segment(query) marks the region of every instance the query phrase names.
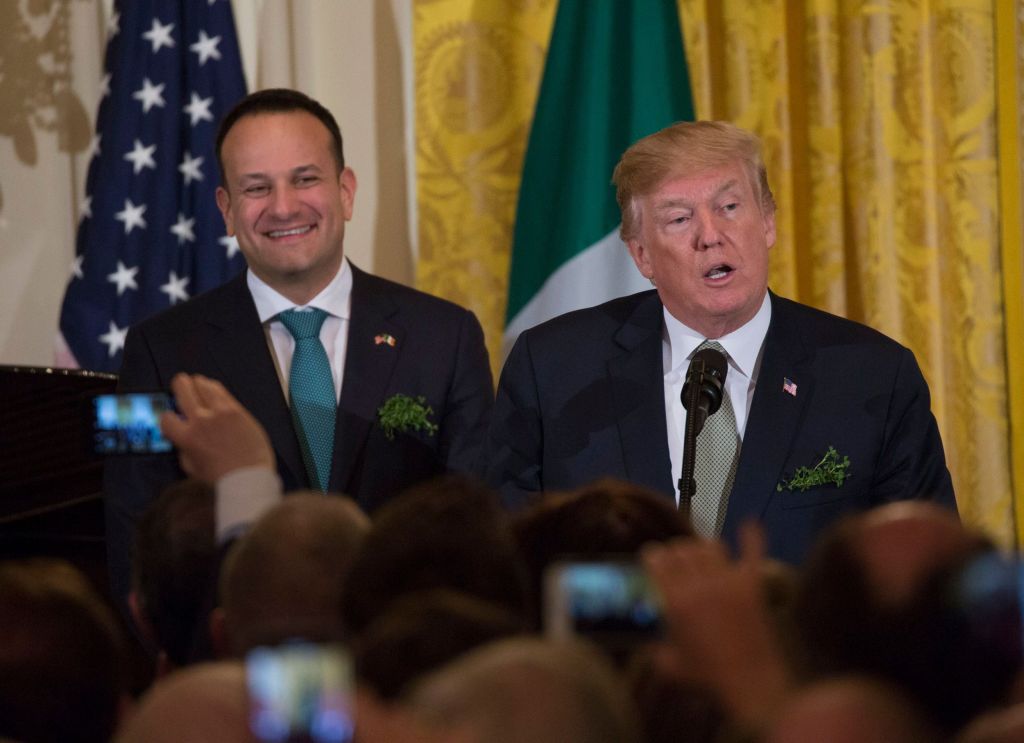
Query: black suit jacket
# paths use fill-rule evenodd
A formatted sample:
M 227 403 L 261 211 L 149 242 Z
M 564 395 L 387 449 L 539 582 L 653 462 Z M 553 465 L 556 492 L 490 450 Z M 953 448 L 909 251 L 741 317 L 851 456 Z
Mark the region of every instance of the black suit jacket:
M 766 529 L 770 554 L 791 562 L 800 562 L 821 529 L 843 514 L 899 499 L 928 498 L 956 508 L 951 483 L 926 384 L 910 350 L 865 326 L 771 295 L 772 315 L 722 536 L 734 543 L 738 527 L 747 520 L 758 519 Z M 649 291 L 556 318 L 520 335 L 502 372 L 485 455 L 488 482 L 500 489 L 507 505 L 517 508 L 543 491 L 575 488 L 603 475 L 626 479 L 674 497 L 673 483 L 680 475 L 670 471 L 663 383 L 662 337 L 663 309 L 657 293 Z M 801 466 L 813 466 L 831 445 L 850 459 L 849 476 L 841 488 L 829 484 L 801 492 L 777 488 Z M 797 384 L 796 396 L 783 390 L 784 378 Z
M 366 273 L 354 267 L 345 367 L 335 429 L 335 450 L 329 490 L 350 494 L 368 512 L 404 488 L 446 470 L 479 473 L 482 445 L 493 400 L 493 384 L 481 327 L 473 313 L 449 302 Z M 230 282 L 133 327 L 127 336 L 119 382 L 121 391 L 166 389 L 177 372 L 199 373 L 220 380 L 266 428 L 277 457 L 278 470 L 286 490 L 310 487 L 298 441 L 270 350 L 243 273 Z M 183 476 L 174 457 L 110 460 L 105 475 L 108 552 L 116 591 L 127 590 L 128 555 L 138 515 L 165 485 Z M 426 397 L 440 430 L 434 436 L 413 432 L 387 440 L 377 423 L 377 409 L 394 393 Z M 392 335 L 396 344 L 375 342 L 382 335 Z

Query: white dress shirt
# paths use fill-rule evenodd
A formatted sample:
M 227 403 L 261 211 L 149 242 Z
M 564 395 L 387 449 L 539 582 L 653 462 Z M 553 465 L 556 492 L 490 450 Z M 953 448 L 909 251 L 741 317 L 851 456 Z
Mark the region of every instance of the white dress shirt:
M 347 258 L 343 258 L 341 268 L 328 285 L 306 305 L 296 305 L 249 271 L 247 275 L 247 283 L 258 313 L 286 400 L 289 400 L 289 375 L 295 340 L 286 327 L 276 318 L 281 312 L 291 309 L 317 308 L 328 312 L 319 334 L 331 367 L 336 399 L 340 399 L 351 310 L 352 272 Z M 215 520 L 218 545 L 240 536 L 250 525 L 282 499 L 282 485 L 279 476 L 270 468 L 246 467 L 226 474 L 215 485 Z
M 707 340 L 716 340 L 726 351 L 728 363 L 725 386 L 733 406 L 739 438 L 742 442 L 761 363 L 764 343 L 771 317 L 771 304 L 767 292 L 760 309 L 745 325 L 721 338 L 708 338 L 685 325 L 664 309 L 663 352 L 664 389 L 668 442 L 672 471 L 672 479 L 677 505 L 679 497 L 678 481 L 682 470 L 683 448 L 687 412 L 681 404 L 681 394 L 690 360 L 701 343 Z
M 247 275 L 247 284 L 254 301 L 260 321 L 263 325 L 268 344 L 286 400 L 289 400 L 289 374 L 296 340 L 282 323 L 276 319 L 277 315 L 286 310 L 315 308 L 323 310 L 328 314 L 320 331 L 320 339 L 324 347 L 331 367 L 336 399 L 340 399 L 347 345 L 351 305 L 352 272 L 347 259 L 343 258 L 341 268 L 328 285 L 306 305 L 296 305 L 260 279 L 250 270 Z

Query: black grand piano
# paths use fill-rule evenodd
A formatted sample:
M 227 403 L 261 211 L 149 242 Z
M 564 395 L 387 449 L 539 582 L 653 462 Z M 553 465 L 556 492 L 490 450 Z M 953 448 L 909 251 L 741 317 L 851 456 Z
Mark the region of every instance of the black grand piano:
M 103 461 L 87 453 L 83 411 L 93 395 L 114 391 L 116 375 L 88 371 L 18 366 L 0 366 L 0 558 L 47 556 L 64 557 L 79 566 L 100 586 L 106 586 L 106 578 L 101 485 Z

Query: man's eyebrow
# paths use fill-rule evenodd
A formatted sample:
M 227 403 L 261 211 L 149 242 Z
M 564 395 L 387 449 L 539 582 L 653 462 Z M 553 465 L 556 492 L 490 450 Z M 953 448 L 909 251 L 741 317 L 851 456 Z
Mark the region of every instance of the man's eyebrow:
M 313 163 L 294 167 L 290 172 L 293 175 L 299 175 L 307 173 L 317 173 L 321 172 L 321 168 Z M 245 173 L 239 175 L 239 180 L 264 180 L 270 178 L 267 173 L 260 171 Z
M 675 208 L 692 208 L 693 204 L 690 200 L 677 198 L 668 198 L 658 202 L 653 206 L 653 210 L 657 212 L 663 211 Z M 739 183 L 738 179 L 733 178 L 720 185 L 712 194 L 712 200 L 717 198 L 734 188 Z
M 735 177 L 726 182 L 721 185 L 714 193 L 712 198 L 716 198 L 720 196 L 724 193 L 736 187 L 739 181 Z
M 692 208 L 692 205 L 689 200 L 670 198 L 658 202 L 653 206 L 653 210 L 656 212 L 664 211 L 676 208 Z

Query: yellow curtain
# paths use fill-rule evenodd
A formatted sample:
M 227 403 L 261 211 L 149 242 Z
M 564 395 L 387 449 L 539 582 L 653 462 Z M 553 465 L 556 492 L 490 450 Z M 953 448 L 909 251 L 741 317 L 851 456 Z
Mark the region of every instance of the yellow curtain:
M 1021 0 L 678 0 L 698 117 L 726 119 L 757 132 L 765 142 L 769 173 L 780 209 L 770 282 L 778 293 L 873 326 L 912 348 L 928 380 L 963 518 L 1009 547 L 1024 537 L 1024 507 L 1015 503 L 1012 488 L 1024 489 L 1024 322 L 1022 318 L 1021 145 Z M 500 348 L 508 258 L 520 166 L 555 6 L 554 0 L 415 0 L 419 286 L 473 307 L 483 320 L 491 353 Z
M 997 77 L 999 128 L 999 153 L 1003 287 L 1006 300 L 1007 373 L 1008 379 L 1011 459 L 1017 548 L 1024 544 L 1024 387 L 1021 383 L 1024 378 L 1024 232 L 1022 218 L 1024 211 L 1024 159 L 1024 142 L 1021 125 L 1024 113 L 1024 2 L 999 2 L 996 20 L 997 36 Z
M 523 158 L 557 4 L 556 0 L 414 0 L 415 108 L 418 260 L 417 287 L 472 308 L 482 322 L 495 376 L 500 370 L 498 357 L 504 325 L 512 232 Z

